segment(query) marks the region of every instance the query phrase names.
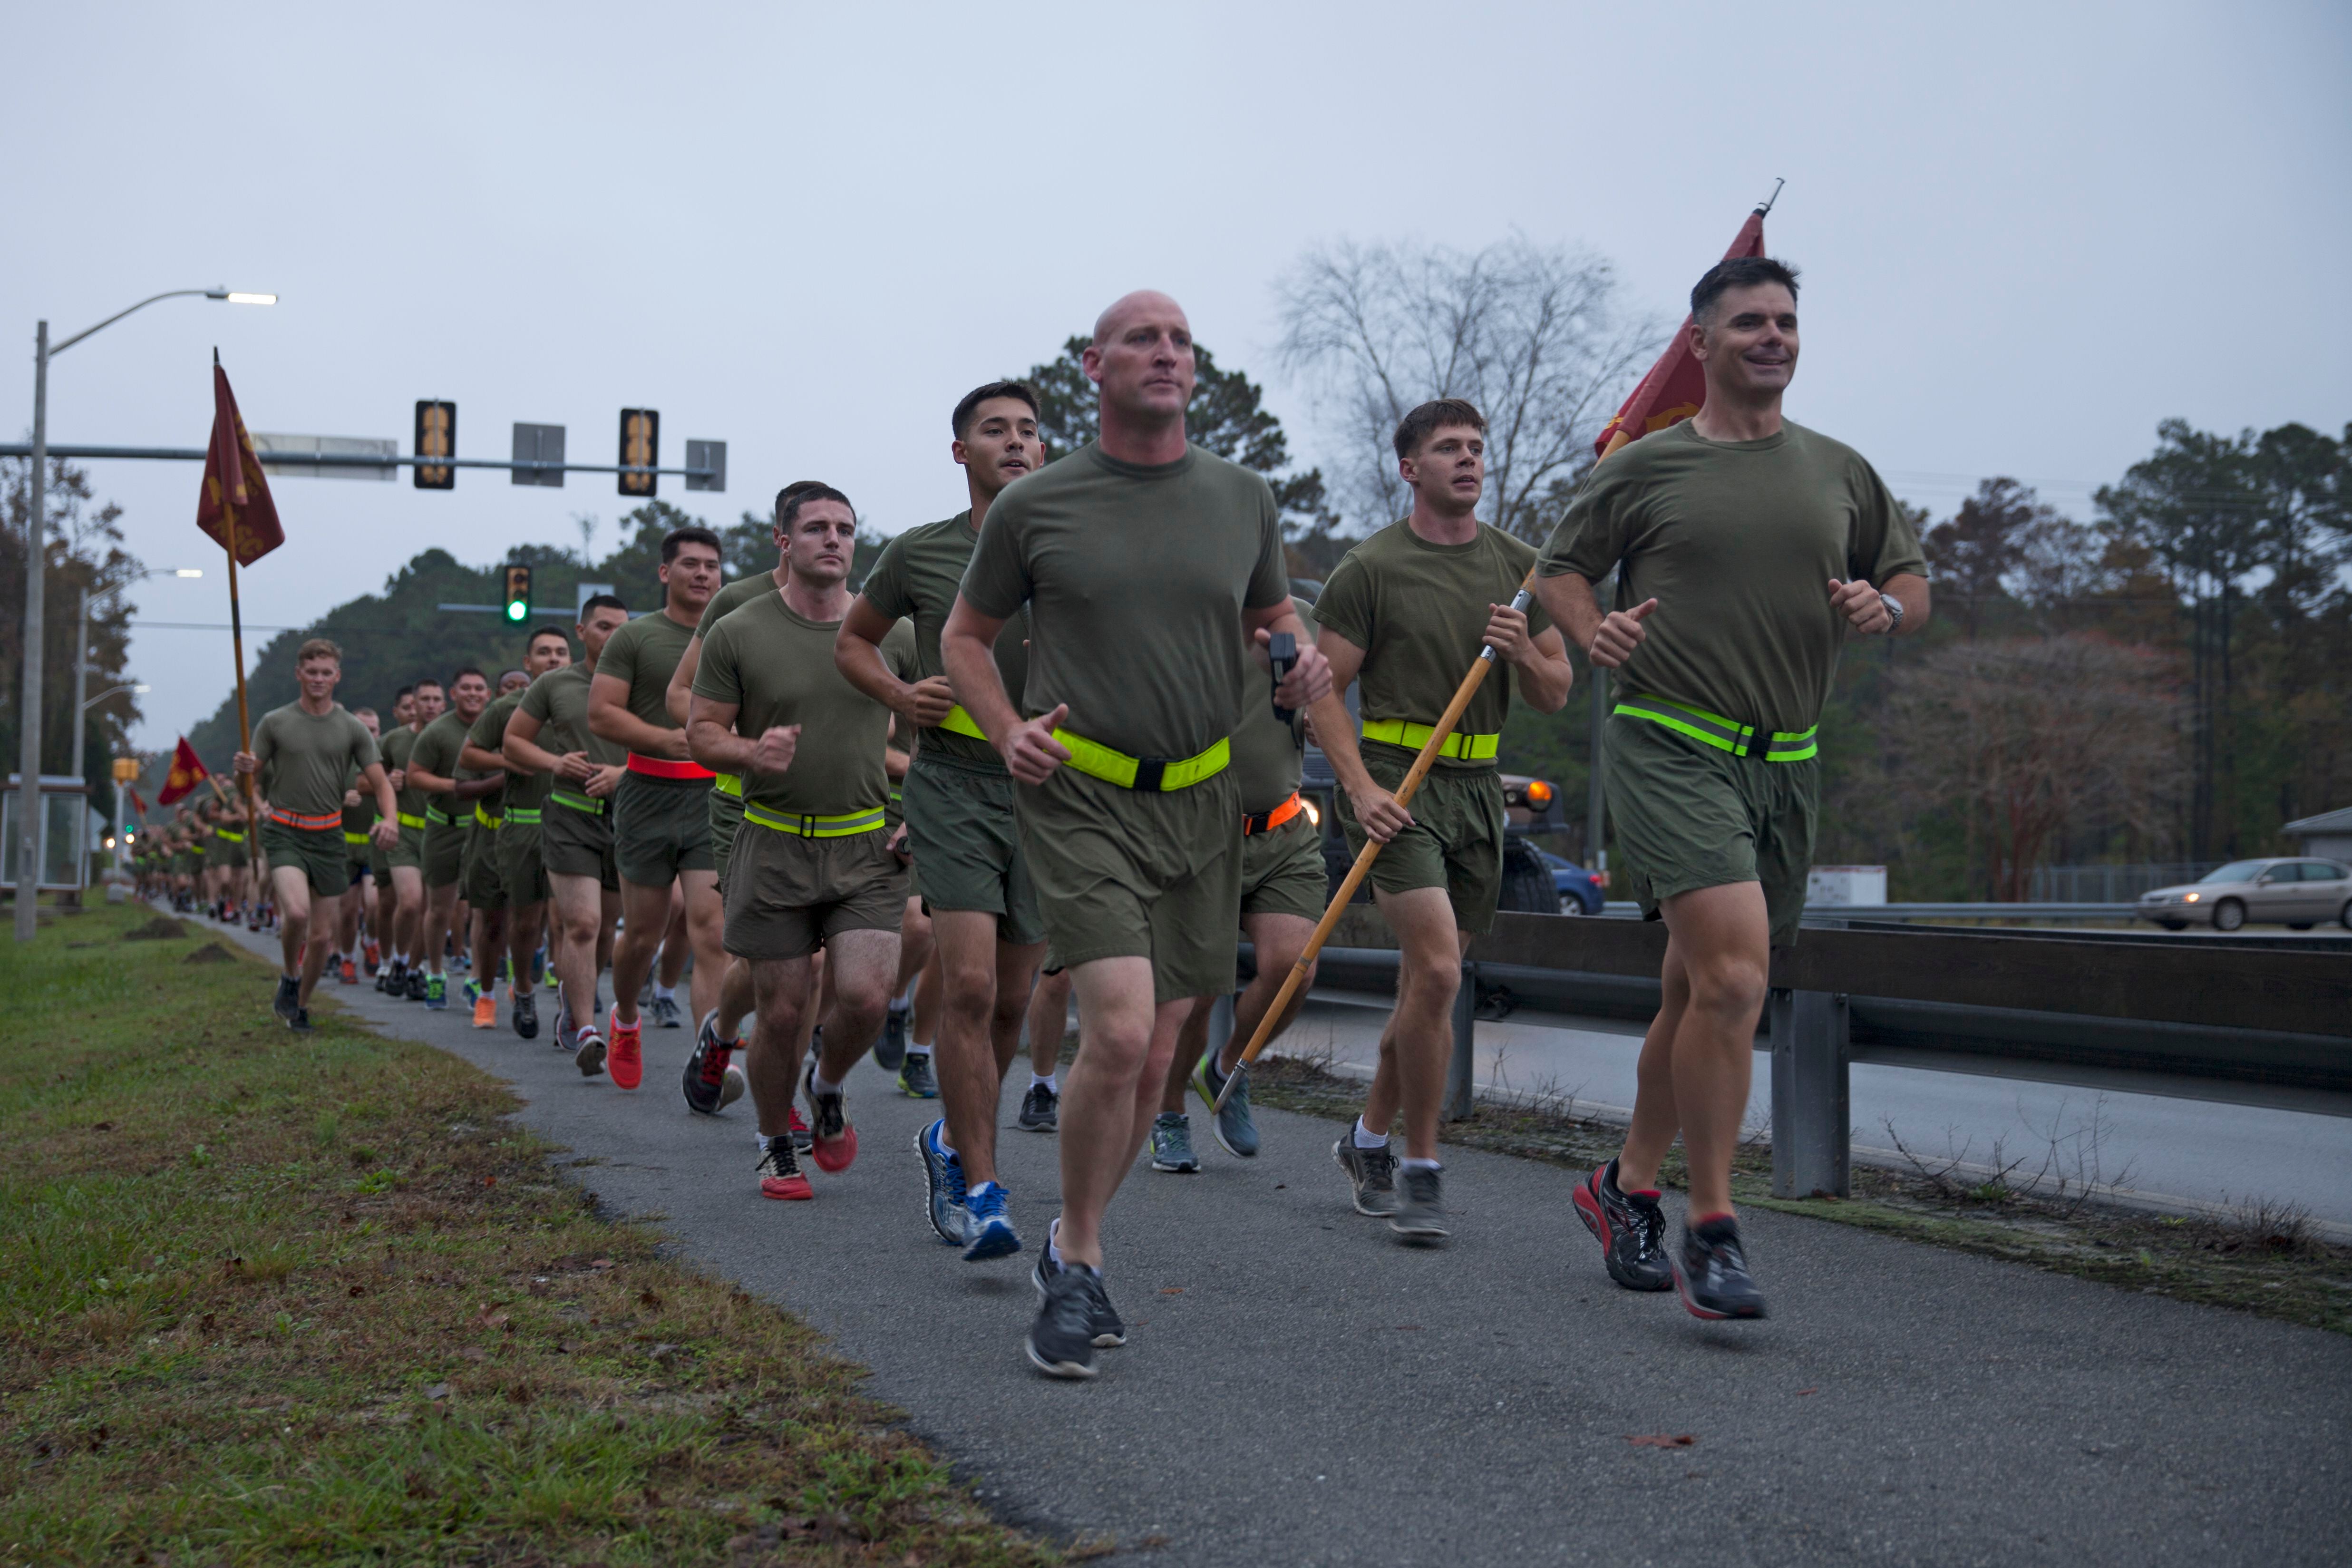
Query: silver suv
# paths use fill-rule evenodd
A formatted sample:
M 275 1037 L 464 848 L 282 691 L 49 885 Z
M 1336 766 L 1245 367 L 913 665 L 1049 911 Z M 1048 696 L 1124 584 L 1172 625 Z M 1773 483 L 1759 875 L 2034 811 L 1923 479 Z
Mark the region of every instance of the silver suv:
M 2236 860 L 2218 868 L 2197 882 L 2150 890 L 2138 900 L 2137 915 L 2175 931 L 2197 922 L 2222 931 L 2234 931 L 2250 921 L 2285 924 L 2294 930 L 2308 930 L 2320 921 L 2333 920 L 2352 930 L 2352 869 L 2337 862 L 2305 858 Z

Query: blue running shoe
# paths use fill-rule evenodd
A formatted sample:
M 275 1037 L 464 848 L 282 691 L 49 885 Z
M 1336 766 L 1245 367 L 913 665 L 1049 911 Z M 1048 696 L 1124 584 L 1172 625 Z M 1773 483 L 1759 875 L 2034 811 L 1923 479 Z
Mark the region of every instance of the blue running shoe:
M 927 1212 L 931 1226 L 943 1242 L 963 1247 L 968 1241 L 967 1192 L 961 1160 L 940 1142 L 945 1121 L 940 1119 L 919 1130 L 915 1143 L 925 1167 L 928 1191 Z
M 428 1010 L 445 1010 L 447 1005 L 446 993 L 446 982 L 444 973 L 430 973 L 425 980 L 424 1004 Z
M 1259 1141 L 1251 1109 L 1247 1067 L 1237 1067 L 1232 1078 L 1238 1079 L 1224 1108 L 1221 1111 L 1216 1105 L 1217 1097 L 1223 1091 L 1228 1078 L 1217 1070 L 1215 1051 L 1204 1053 L 1192 1076 L 1193 1085 L 1213 1115 L 1213 1132 L 1221 1147 L 1236 1158 L 1254 1158 L 1259 1151 Z
M 991 1181 L 971 1189 L 966 1198 L 967 1244 L 961 1257 L 968 1262 L 986 1261 L 1019 1252 L 1023 1243 L 1005 1213 L 1009 1192 L 1003 1184 Z

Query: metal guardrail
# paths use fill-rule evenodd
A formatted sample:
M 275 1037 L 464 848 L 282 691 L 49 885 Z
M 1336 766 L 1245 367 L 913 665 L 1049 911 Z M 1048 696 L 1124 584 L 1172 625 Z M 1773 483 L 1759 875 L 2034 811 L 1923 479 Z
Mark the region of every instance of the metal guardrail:
M 1774 952 L 1765 1037 L 1773 1056 L 1773 1191 L 1780 1196 L 1849 1193 L 1849 1065 L 1858 1060 L 2129 1087 L 2137 1078 L 2156 1092 L 2242 1100 L 2251 1089 L 2336 1100 L 2328 1109 L 2352 1110 L 2352 946 L 2321 938 L 2191 942 L 2151 933 L 2070 933 L 1861 925 L 1807 930 L 1796 947 Z M 1477 1015 L 1528 1011 L 1645 1021 L 1655 1013 L 1665 933 L 1660 923 L 1503 913 L 1490 934 L 1471 943 L 1455 1013 L 1447 1115 L 1470 1111 L 1473 1025 Z M 1316 983 L 1323 989 L 1393 994 L 1397 942 L 1375 909 L 1350 909 L 1323 954 Z
M 1881 905 L 1806 905 L 1806 921 L 1858 919 L 1907 921 L 1930 921 L 1961 920 L 1991 920 L 2039 921 L 2127 921 L 2135 918 L 2137 907 L 2135 903 L 1971 902 L 1968 903 L 1892 903 Z M 1608 901 L 1602 907 L 1603 917 L 1639 918 L 1640 905 L 1632 901 Z

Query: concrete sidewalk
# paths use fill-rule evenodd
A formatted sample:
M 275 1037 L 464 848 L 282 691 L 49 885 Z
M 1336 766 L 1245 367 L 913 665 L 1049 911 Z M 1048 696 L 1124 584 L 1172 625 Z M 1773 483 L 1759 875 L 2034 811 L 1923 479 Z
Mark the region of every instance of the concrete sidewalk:
M 1352 1211 L 1329 1152 L 1335 1124 L 1261 1110 L 1266 1153 L 1244 1163 L 1218 1152 L 1194 1103 L 1200 1175 L 1133 1174 L 1111 1214 L 1109 1285 L 1131 1334 L 1089 1384 L 1044 1380 L 1023 1358 L 1034 1254 L 967 1266 L 929 1232 L 913 1136 L 936 1110 L 899 1098 L 869 1061 L 849 1089 L 861 1156 L 802 1205 L 760 1200 L 748 1101 L 712 1120 L 689 1116 L 677 1090 L 691 1033 L 647 1030 L 646 1085 L 628 1094 L 504 1026 L 477 1033 L 457 1005 L 442 1014 L 329 983 L 321 990 L 393 1034 L 446 1048 L 515 1084 L 529 1127 L 569 1149 L 572 1175 L 618 1212 L 654 1217 L 688 1257 L 820 1325 L 1007 1519 L 1057 1534 L 1110 1534 L 1125 1561 L 1160 1564 L 2344 1563 L 2352 1549 L 2352 1342 L 1760 1210 L 1743 1222 L 1774 1319 L 1744 1326 L 1702 1324 L 1668 1296 L 1633 1296 L 1610 1284 L 1555 1168 L 1460 1150 L 1447 1156 L 1455 1240 L 1442 1251 L 1408 1251 Z M 1013 1131 L 1008 1089 L 1003 1156 L 1016 1222 L 1034 1248 L 1056 1205 L 1055 1141 Z M 1632 1436 L 1685 1434 L 1691 1447 L 1635 1447 Z

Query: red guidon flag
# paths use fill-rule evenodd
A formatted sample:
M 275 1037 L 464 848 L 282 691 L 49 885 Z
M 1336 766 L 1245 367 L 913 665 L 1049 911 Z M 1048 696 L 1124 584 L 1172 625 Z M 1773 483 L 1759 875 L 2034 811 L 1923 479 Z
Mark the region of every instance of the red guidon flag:
M 211 776 L 185 737 L 180 737 L 165 784 L 156 799 L 158 806 L 170 806 L 189 795 Z
M 197 518 L 198 527 L 226 549 L 233 533 L 236 563 L 246 567 L 284 542 L 284 537 L 256 449 L 239 413 L 225 372 L 215 360 L 214 370 L 215 416 L 208 449 Z
M 1704 371 L 1686 345 L 1690 318 L 1686 315 L 1662 354 L 1595 441 L 1596 455 L 1604 457 L 1613 448 L 1696 416 L 1705 398 Z M 1725 254 L 1725 258 L 1764 256 L 1763 207 L 1750 213 Z
M 134 815 L 142 820 L 149 813 L 150 808 L 135 789 L 127 790 L 129 801 L 133 809 Z

